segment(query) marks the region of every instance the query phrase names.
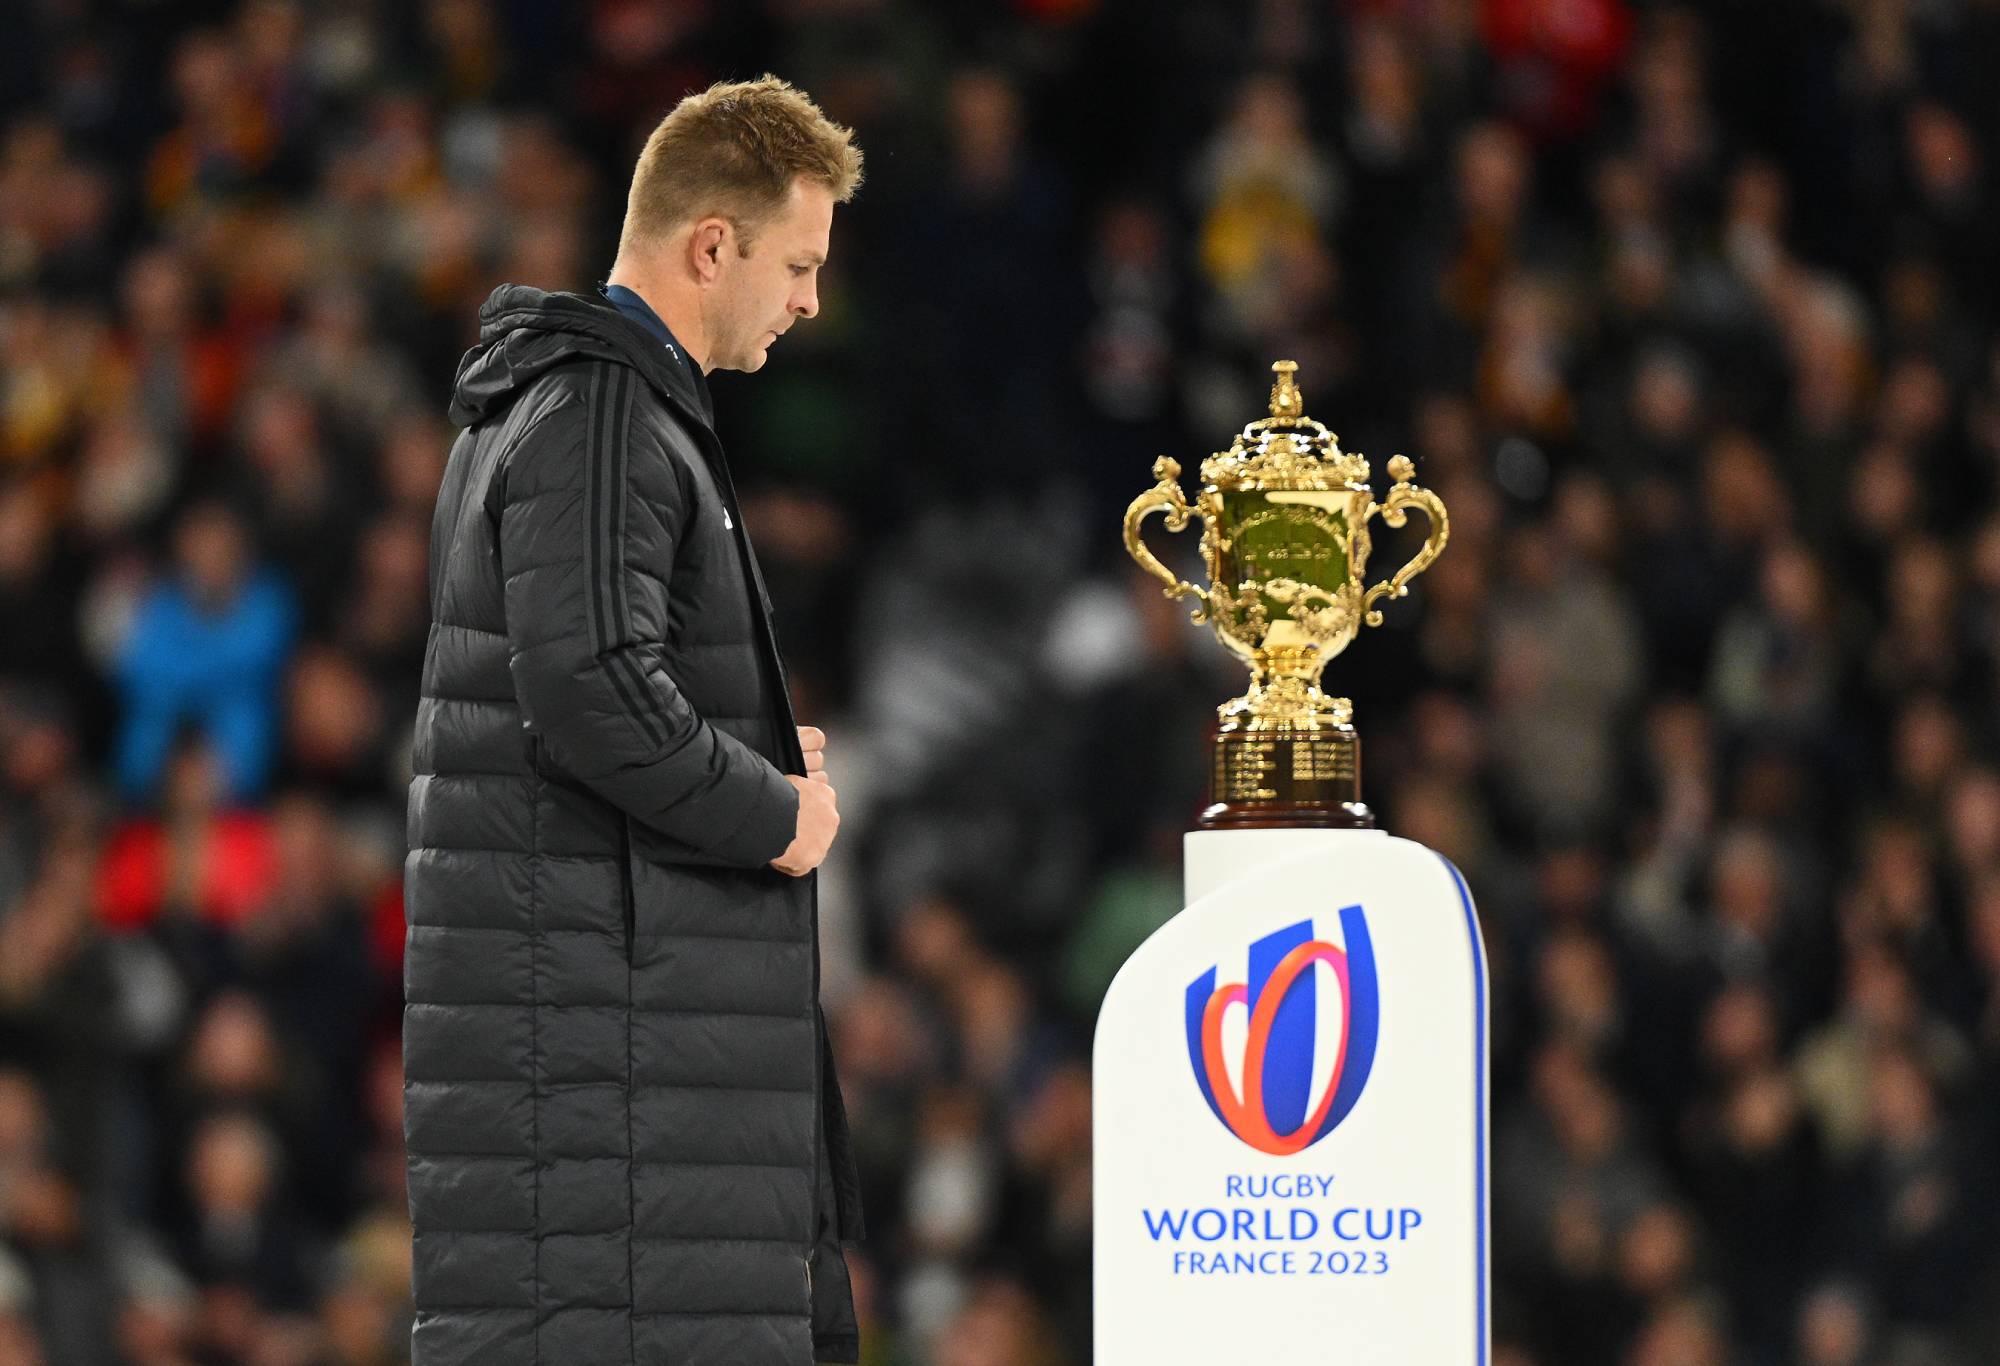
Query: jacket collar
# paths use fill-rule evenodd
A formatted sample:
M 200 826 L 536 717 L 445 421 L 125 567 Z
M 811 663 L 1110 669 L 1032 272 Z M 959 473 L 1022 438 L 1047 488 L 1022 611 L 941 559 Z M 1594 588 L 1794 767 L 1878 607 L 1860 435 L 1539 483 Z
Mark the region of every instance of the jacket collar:
M 593 355 L 623 363 L 636 370 L 659 395 L 686 416 L 714 459 L 721 455 L 704 381 L 697 381 L 693 367 L 669 355 L 650 331 L 604 300 L 567 292 L 551 292 L 518 285 L 496 287 L 480 309 L 480 343 L 461 359 L 453 404 L 453 420 L 465 426 L 495 399 L 551 365 Z
M 599 293 L 626 318 L 646 329 L 676 361 L 688 370 L 703 409 L 713 427 L 713 404 L 705 377 L 699 366 L 653 307 L 640 294 L 626 286 L 600 282 Z

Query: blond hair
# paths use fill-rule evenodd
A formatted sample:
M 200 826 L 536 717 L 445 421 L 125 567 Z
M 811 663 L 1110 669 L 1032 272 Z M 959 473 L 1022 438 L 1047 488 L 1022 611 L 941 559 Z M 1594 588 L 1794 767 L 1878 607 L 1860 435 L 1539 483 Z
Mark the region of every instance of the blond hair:
M 848 202 L 861 180 L 862 155 L 848 129 L 829 120 L 807 95 L 779 78 L 768 74 L 754 81 L 720 82 L 681 100 L 654 129 L 640 153 L 630 187 L 619 247 L 659 239 L 682 224 L 713 214 L 728 219 L 739 238 L 739 251 L 747 256 L 754 233 L 785 205 L 795 179 L 824 187 L 841 203 Z

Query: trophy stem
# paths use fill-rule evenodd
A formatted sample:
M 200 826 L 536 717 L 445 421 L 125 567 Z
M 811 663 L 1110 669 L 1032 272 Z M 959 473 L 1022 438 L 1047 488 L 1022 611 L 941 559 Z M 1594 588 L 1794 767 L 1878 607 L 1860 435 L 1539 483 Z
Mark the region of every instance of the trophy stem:
M 1361 799 L 1361 745 L 1351 721 L 1351 708 L 1345 699 L 1336 699 L 1333 718 L 1308 725 L 1260 724 L 1239 714 L 1227 715 L 1212 744 L 1209 804 L 1197 818 L 1200 828 L 1375 828 L 1375 816 Z

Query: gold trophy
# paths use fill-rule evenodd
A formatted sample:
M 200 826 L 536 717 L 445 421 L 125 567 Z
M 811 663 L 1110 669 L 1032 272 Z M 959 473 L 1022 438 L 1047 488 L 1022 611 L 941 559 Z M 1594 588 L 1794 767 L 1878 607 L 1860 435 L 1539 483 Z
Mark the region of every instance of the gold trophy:
M 1382 502 L 1374 501 L 1367 458 L 1340 450 L 1336 434 L 1304 414 L 1294 361 L 1276 361 L 1269 417 L 1250 422 L 1226 452 L 1212 454 L 1201 465 L 1202 487 L 1193 504 L 1183 495 L 1178 462 L 1163 455 L 1152 467 L 1158 483 L 1131 502 L 1123 519 L 1126 548 L 1143 569 L 1161 581 L 1169 598 L 1196 598 L 1192 621 L 1212 625 L 1223 644 L 1244 659 L 1252 673 L 1249 691 L 1220 705 L 1207 806 L 1198 822 L 1203 827 L 1366 827 L 1375 821 L 1360 796 L 1360 754 L 1349 699 L 1324 695 L 1318 682 L 1327 663 L 1355 639 L 1362 624 L 1380 626 L 1379 600 L 1406 596 L 1408 582 L 1432 563 L 1449 539 L 1447 511 L 1436 494 L 1411 482 L 1415 466 L 1401 454 L 1387 462 L 1393 485 Z M 1210 581 L 1206 589 L 1180 580 L 1141 540 L 1142 523 L 1153 512 L 1163 512 L 1169 531 L 1184 530 L 1192 514 L 1204 525 L 1200 545 Z M 1363 589 L 1372 517 L 1401 529 L 1411 508 L 1424 512 L 1430 528 L 1424 547 L 1389 579 Z

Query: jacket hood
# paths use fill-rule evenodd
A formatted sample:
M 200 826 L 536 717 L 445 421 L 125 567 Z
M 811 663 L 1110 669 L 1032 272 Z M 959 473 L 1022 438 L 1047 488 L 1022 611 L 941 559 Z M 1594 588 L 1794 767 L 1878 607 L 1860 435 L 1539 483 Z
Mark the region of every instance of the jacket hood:
M 582 360 L 603 359 L 631 367 L 702 426 L 709 425 L 689 374 L 667 356 L 657 340 L 609 304 L 577 294 L 506 284 L 495 289 L 480 308 L 480 342 L 465 353 L 459 364 L 448 411 L 455 426 L 466 427 L 505 407 L 522 390 L 553 367 Z

